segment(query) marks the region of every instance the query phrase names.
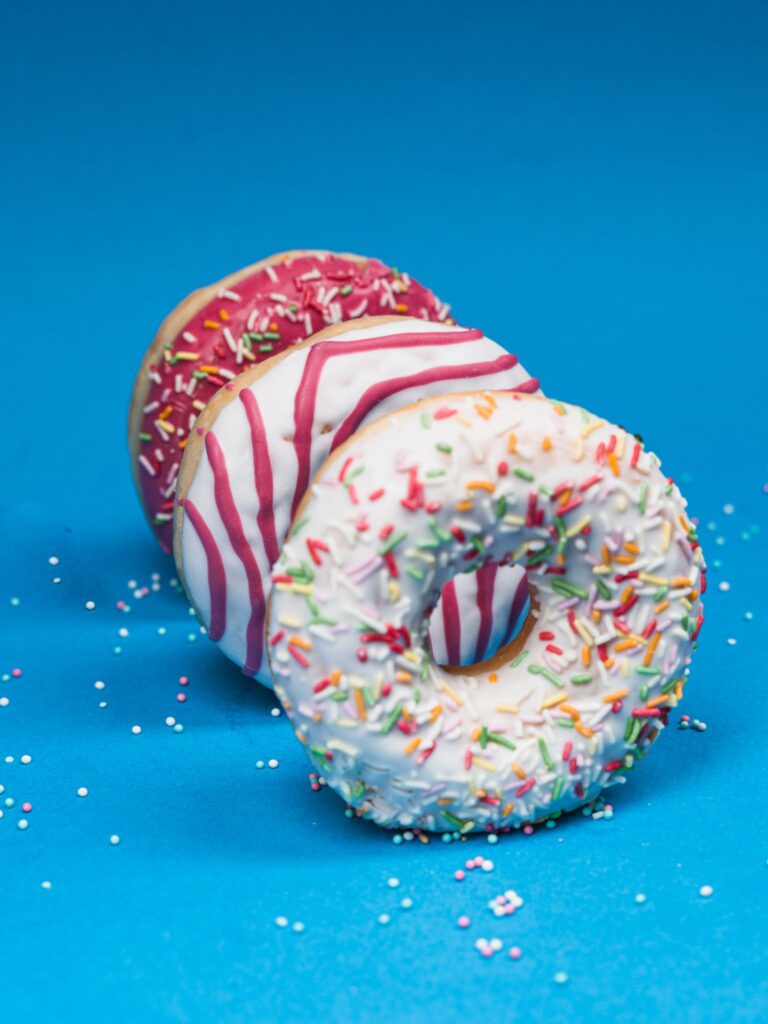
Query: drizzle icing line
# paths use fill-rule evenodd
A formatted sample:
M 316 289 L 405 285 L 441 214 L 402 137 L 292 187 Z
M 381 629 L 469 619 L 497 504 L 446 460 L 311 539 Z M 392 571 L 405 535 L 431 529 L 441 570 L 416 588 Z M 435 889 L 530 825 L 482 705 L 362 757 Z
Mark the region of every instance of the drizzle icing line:
M 208 634 L 212 640 L 217 641 L 223 636 L 226 628 L 226 577 L 222 557 L 212 532 L 194 503 L 187 499 L 184 503 L 185 511 L 202 544 L 207 559 L 211 612 Z
M 232 495 L 224 454 L 215 435 L 209 432 L 205 439 L 206 452 L 213 471 L 216 505 L 233 548 L 244 568 L 247 578 L 251 610 L 246 633 L 246 658 L 244 672 L 254 673 L 260 665 L 263 651 L 265 606 L 262 578 L 252 550 L 245 536 L 240 515 Z

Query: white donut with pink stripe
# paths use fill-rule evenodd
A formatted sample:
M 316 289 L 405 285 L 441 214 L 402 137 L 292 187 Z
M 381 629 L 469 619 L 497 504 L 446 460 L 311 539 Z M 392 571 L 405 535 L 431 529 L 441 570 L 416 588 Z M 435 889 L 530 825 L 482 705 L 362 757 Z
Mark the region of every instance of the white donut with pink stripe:
M 180 470 L 173 550 L 190 600 L 213 640 L 248 674 L 272 685 L 265 649 L 265 611 L 271 587 L 271 573 L 295 512 L 313 476 L 326 457 L 362 425 L 423 397 L 472 389 L 538 392 L 538 382 L 527 374 L 516 358 L 480 332 L 406 317 L 380 317 L 332 327 L 260 365 L 246 371 L 219 392 L 202 413 L 188 441 Z M 459 583 L 457 603 L 471 606 L 471 617 L 463 628 L 468 644 L 482 617 L 474 606 L 476 582 L 468 578 L 466 595 Z M 423 490 L 415 481 L 406 499 L 421 508 L 425 500 Z M 306 573 L 310 575 L 321 554 L 307 546 Z M 344 482 L 354 504 L 356 486 L 353 472 Z M 363 514 L 353 528 L 363 534 L 369 527 Z

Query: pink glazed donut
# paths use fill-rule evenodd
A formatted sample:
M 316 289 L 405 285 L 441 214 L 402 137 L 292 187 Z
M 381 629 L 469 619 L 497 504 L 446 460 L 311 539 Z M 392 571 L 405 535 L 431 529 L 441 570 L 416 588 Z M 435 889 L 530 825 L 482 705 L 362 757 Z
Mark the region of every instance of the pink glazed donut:
M 134 481 L 150 524 L 163 550 L 172 550 L 174 494 L 183 451 L 196 418 L 219 388 L 249 366 L 263 362 L 327 326 L 367 315 L 400 314 L 431 321 L 451 323 L 448 306 L 415 280 L 375 259 L 318 250 L 296 250 L 269 257 L 191 294 L 166 318 L 149 348 L 134 383 L 129 416 L 129 444 Z

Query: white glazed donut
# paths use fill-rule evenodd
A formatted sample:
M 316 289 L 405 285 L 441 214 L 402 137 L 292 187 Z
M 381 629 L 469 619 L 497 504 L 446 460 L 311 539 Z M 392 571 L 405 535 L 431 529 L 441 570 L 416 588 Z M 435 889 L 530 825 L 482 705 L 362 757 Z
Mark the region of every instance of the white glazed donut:
M 387 413 L 422 396 L 475 386 L 536 392 L 539 383 L 528 376 L 515 357 L 477 331 L 404 317 L 377 317 L 331 327 L 265 363 L 245 371 L 218 392 L 200 416 L 187 444 L 179 476 L 174 549 L 179 570 L 191 601 L 213 640 L 247 673 L 269 685 L 271 681 L 264 648 L 264 619 L 270 588 L 270 572 L 297 507 L 318 465 L 373 414 Z M 311 564 L 321 559 L 322 544 L 303 553 Z M 346 490 L 356 497 L 355 477 L 345 477 Z M 362 533 L 367 529 L 362 514 L 356 528 Z
M 464 832 L 536 821 L 592 800 L 644 754 L 680 697 L 702 617 L 703 557 L 680 492 L 663 476 L 657 459 L 624 431 L 578 408 L 535 396 L 472 393 L 427 399 L 371 424 L 328 458 L 312 484 L 275 568 L 269 619 L 270 655 L 276 691 L 318 771 L 357 813 L 384 825 Z M 437 665 L 427 646 L 424 615 L 450 577 L 486 562 L 514 562 L 528 568 L 532 612 L 513 644 L 478 672 L 451 673 Z M 411 509 L 402 500 L 415 480 L 423 490 L 424 503 Z M 306 566 L 306 544 L 323 551 L 321 565 Z M 343 484 L 354 476 L 357 505 Z M 370 525 L 364 534 L 354 528 L 362 514 Z

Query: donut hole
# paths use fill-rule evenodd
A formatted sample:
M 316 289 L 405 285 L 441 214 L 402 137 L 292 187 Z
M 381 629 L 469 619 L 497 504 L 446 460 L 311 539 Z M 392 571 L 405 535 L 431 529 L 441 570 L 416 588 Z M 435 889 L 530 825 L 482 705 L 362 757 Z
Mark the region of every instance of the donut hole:
M 489 562 L 474 571 L 456 575 L 443 585 L 438 600 L 428 617 L 427 635 L 433 658 L 443 669 L 463 674 L 473 674 L 488 670 L 496 662 L 511 657 L 533 627 L 536 604 L 526 570 L 518 565 L 505 565 Z

